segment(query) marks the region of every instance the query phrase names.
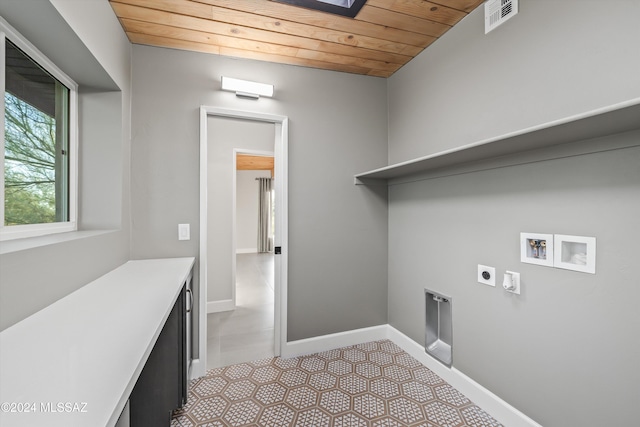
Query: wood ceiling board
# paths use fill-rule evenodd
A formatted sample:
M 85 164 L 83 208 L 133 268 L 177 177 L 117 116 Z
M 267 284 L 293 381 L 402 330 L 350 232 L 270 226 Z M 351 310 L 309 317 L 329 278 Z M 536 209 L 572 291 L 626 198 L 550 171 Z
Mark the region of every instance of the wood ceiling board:
M 355 19 L 381 25 L 385 25 L 396 28 L 401 28 L 405 30 L 437 38 L 441 36 L 452 27 L 452 26 L 396 12 L 387 9 L 383 9 L 376 7 L 368 6 L 366 3 Z
M 113 9 L 130 39 L 134 43 L 212 53 L 237 57 L 374 76 L 388 77 L 421 52 L 482 1 L 478 0 L 369 0 L 355 19 L 266 0 L 110 0 Z
M 414 51 L 415 46 L 405 43 L 398 43 L 390 44 L 389 40 L 363 35 L 359 35 L 335 29 L 330 29 L 298 22 L 294 20 L 276 18 L 269 16 L 264 16 L 237 10 L 233 10 L 212 5 L 214 20 L 232 23 L 239 25 L 261 28 L 270 31 L 336 43 L 395 53 L 395 52 Z
M 485 0 L 431 0 L 432 3 L 440 4 L 440 5 L 463 11 L 469 13 L 479 6 L 481 4 L 485 2 Z
M 286 20 L 323 28 L 328 28 L 344 32 L 353 35 L 359 35 L 411 45 L 424 48 L 429 42 L 424 40 L 423 35 L 403 30 L 365 22 L 290 5 L 264 0 L 187 0 L 194 2 L 198 2 L 240 11 L 248 12 L 258 15 L 281 19 L 286 18 Z
M 112 7 L 119 17 L 159 23 L 225 35 L 248 38 L 265 42 L 287 45 L 296 47 L 320 50 L 332 53 L 351 55 L 404 64 L 423 49 L 415 46 L 362 36 L 355 36 L 345 33 L 297 23 L 284 20 L 275 20 L 269 17 L 256 16 L 248 13 L 232 11 L 228 9 L 207 6 L 215 10 L 220 9 L 222 13 L 215 13 L 216 21 L 196 16 L 181 15 L 167 10 L 145 8 L 130 3 L 149 3 L 151 0 L 112 0 Z M 366 50 L 356 54 L 355 49 L 350 52 L 340 51 L 342 47 L 335 44 L 340 44 L 352 47 L 360 47 Z M 384 58 L 380 56 L 374 57 L 375 51 L 379 51 L 392 54 Z M 162 0 L 156 0 L 160 3 L 155 7 L 163 7 L 167 4 Z M 169 9 L 175 9 L 173 3 Z
M 220 47 L 227 47 L 245 50 L 254 50 L 260 52 L 294 57 L 298 55 L 299 49 L 282 45 L 276 45 L 237 37 L 233 37 L 208 33 L 170 26 L 132 20 L 124 18 L 121 21 L 127 32 L 143 34 L 193 42 L 213 45 Z
M 380 77 L 388 77 L 390 73 L 350 65 L 329 63 L 294 57 L 290 57 L 253 51 L 248 51 L 240 49 L 174 39 L 159 36 L 137 33 L 127 33 L 131 42 L 135 44 L 145 45 L 177 49 L 197 52 L 217 54 L 236 58 L 251 59 L 270 62 L 293 65 L 358 74 L 375 76 Z
M 136 44 L 160 47 L 207 53 L 215 54 L 219 55 L 222 54 L 219 46 L 200 43 L 196 43 L 183 40 L 172 39 L 164 37 L 150 35 L 138 33 L 126 33 L 132 43 Z
M 367 0 L 370 5 L 417 17 L 428 20 L 452 26 L 456 24 L 462 18 L 468 14 L 465 12 L 445 6 L 427 1 L 421 0 Z
M 235 49 L 253 51 L 270 54 L 308 59 L 330 63 L 351 65 L 363 68 L 381 71 L 386 75 L 395 71 L 402 65 L 360 58 L 356 57 L 319 52 L 314 50 L 300 49 L 281 45 L 277 45 L 221 35 L 212 34 L 191 30 L 132 20 L 122 17 L 121 22 L 128 33 L 144 34 L 166 38 L 181 40 Z
M 233 10 L 222 7 L 212 6 L 215 19 L 239 25 L 260 27 L 266 30 L 326 41 L 362 47 L 369 49 L 382 50 L 390 52 L 397 52 L 407 48 L 406 44 L 415 47 L 423 47 L 425 42 L 416 38 L 415 45 L 407 42 L 395 44 L 398 46 L 390 46 L 388 38 L 373 37 L 366 34 L 355 34 L 337 29 L 308 24 L 291 19 L 283 19 L 270 16 L 265 16 L 238 10 Z
M 236 157 L 236 170 L 269 170 L 273 172 L 274 168 L 274 157 L 266 156 L 255 156 L 251 155 L 237 154 Z
M 139 31 L 135 29 L 132 20 L 151 23 L 161 22 L 168 25 L 191 30 L 197 30 L 213 34 L 241 38 L 280 45 L 357 57 L 398 64 L 404 64 L 410 60 L 412 56 L 391 53 L 368 49 L 362 49 L 352 46 L 325 42 L 303 37 L 297 37 L 254 28 L 245 27 L 188 16 L 178 15 L 168 12 L 156 10 L 151 10 L 136 6 L 113 2 L 113 7 L 120 17 L 121 22 L 127 31 L 138 32 L 146 34 L 154 34 L 148 31 Z M 190 38 L 191 41 L 203 41 Z M 156 35 L 163 36 L 161 32 Z
M 157 10 L 171 12 L 180 15 L 191 16 L 209 19 L 214 19 L 212 6 L 202 3 L 195 2 L 188 0 L 109 0 L 112 6 L 119 3 L 133 6 L 137 6 L 151 10 Z
M 338 64 L 296 57 L 288 57 L 277 55 L 267 55 L 260 52 L 252 51 L 244 51 L 236 49 L 221 47 L 219 54 L 238 58 L 251 59 L 294 65 L 338 71 L 357 74 L 370 75 L 382 77 L 387 77 L 392 74 L 389 72 L 384 72 L 380 70 L 373 70 L 368 68 L 346 64 Z
M 305 50 L 299 50 L 296 56 L 302 58 L 317 60 L 328 62 L 338 63 L 358 66 L 383 71 L 388 71 L 392 73 L 399 69 L 402 64 L 396 64 L 370 60 L 354 57 L 350 57 L 315 51 Z
M 159 31 L 155 35 L 168 36 L 161 28 L 165 26 L 179 28 L 185 30 L 184 34 L 192 34 L 191 30 L 196 30 L 213 39 L 212 35 L 217 35 L 264 42 L 268 39 L 274 41 L 276 45 L 307 48 L 316 49 L 320 47 L 320 43 L 312 40 L 277 34 L 253 28 L 243 27 L 186 16 L 180 16 L 166 12 L 154 11 L 153 14 L 148 14 L 145 9 L 124 5 L 116 6 L 124 27 L 128 31 L 154 35 L 151 29 L 156 27 Z M 187 40 L 209 43 L 207 40 L 190 37 Z M 153 24 L 156 22 L 162 22 L 167 25 Z M 137 28 L 147 28 L 147 31 L 141 31 Z M 181 38 L 178 34 L 171 38 Z

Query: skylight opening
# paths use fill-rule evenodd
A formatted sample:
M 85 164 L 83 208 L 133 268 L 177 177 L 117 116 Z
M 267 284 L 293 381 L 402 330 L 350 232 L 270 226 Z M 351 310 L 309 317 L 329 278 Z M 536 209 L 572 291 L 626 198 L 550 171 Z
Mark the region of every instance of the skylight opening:
M 335 5 L 341 7 L 347 8 L 351 8 L 355 2 L 355 0 L 316 0 L 323 3 L 325 3 Z
M 339 15 L 354 18 L 367 1 L 365 0 L 273 0 L 281 3 L 285 3 L 310 9 L 313 9 L 325 12 Z

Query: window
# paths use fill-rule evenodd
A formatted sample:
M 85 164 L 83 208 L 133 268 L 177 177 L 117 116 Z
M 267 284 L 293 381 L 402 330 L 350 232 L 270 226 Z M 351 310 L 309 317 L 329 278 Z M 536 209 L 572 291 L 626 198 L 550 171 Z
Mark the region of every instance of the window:
M 5 240 L 76 230 L 76 183 L 77 147 L 75 130 L 77 121 L 77 85 L 25 39 L 4 22 L 0 22 L 0 38 L 3 61 L 2 74 L 3 97 L 2 134 L 2 201 L 0 239 Z

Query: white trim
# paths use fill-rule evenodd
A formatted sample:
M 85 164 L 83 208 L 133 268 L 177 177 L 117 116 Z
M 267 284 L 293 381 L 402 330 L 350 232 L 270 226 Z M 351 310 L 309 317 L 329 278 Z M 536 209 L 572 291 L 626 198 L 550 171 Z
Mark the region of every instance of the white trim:
M 65 233 L 59 233 L 29 238 L 4 241 L 0 242 L 0 255 L 2 255 L 40 247 L 88 238 L 118 232 L 119 230 L 112 229 L 114 230 L 92 230 L 76 231 Z
M 282 350 L 282 357 L 286 358 L 315 353 L 331 349 L 354 345 L 366 342 L 387 339 L 387 333 L 388 325 L 380 325 L 371 327 L 348 331 L 288 342 Z
M 386 325 L 388 338 L 439 376 L 467 397 L 502 424 L 511 427 L 542 427 L 542 426 L 469 377 L 455 368 L 448 368 L 426 353 L 424 347 L 390 325 Z
M 189 375 L 189 380 L 193 380 L 205 374 L 198 374 L 201 372 L 206 372 L 206 362 L 203 362 L 203 359 L 197 358 L 199 359 L 193 359 L 191 365 L 191 369 Z
M 287 186 L 288 174 L 287 166 L 288 128 L 288 117 L 256 112 L 236 110 L 209 106 L 200 106 L 200 248 L 199 255 L 200 265 L 199 276 L 200 296 L 199 306 L 200 310 L 199 323 L 199 359 L 206 360 L 207 346 L 207 249 L 207 170 L 208 116 L 237 118 L 271 123 L 275 123 L 275 147 L 274 151 L 275 163 L 275 188 L 277 196 L 276 201 L 276 216 L 275 245 L 282 247 L 282 254 L 275 257 L 274 304 L 274 333 L 275 337 L 274 348 L 276 356 L 280 355 L 282 348 L 286 345 L 287 329 L 287 304 L 288 232 L 287 228 L 288 220 Z M 205 362 L 196 365 L 192 371 L 195 378 L 204 375 L 206 371 Z
M 69 195 L 69 221 L 45 224 L 33 224 L 4 227 L 4 197 L 0 197 L 0 241 L 27 238 L 59 233 L 77 231 L 78 197 L 79 121 L 78 104 L 78 85 L 28 40 L 10 25 L 7 21 L 0 17 L 0 52 L 4 65 L 5 51 L 5 38 L 7 38 L 30 57 L 42 68 L 69 89 L 69 133 L 68 137 L 69 163 L 68 189 Z M 3 130 L 0 139 L 0 149 L 4 154 L 4 130 L 5 126 L 4 117 L 4 95 L 0 102 L 3 111 L 1 115 L 0 124 Z M 0 72 L 0 87 L 5 93 L 5 71 L 4 66 Z M 4 178 L 4 161 L 1 161 L 0 172 Z
M 4 96 L 6 88 L 6 65 L 0 68 L 0 88 L 3 95 L 2 99 L 0 99 L 0 106 L 2 106 L 2 113 L 0 113 L 0 127 L 2 134 L 0 137 L 0 147 L 1 153 L 5 153 L 5 137 L 4 135 L 6 127 L 5 120 L 5 96 Z M 0 54 L 4 65 L 6 56 L 6 34 L 3 27 L 6 22 L 0 16 Z M 3 189 L 0 199 L 0 227 L 4 228 L 4 214 L 5 210 L 4 201 L 4 191 Z M 5 177 L 5 165 L 4 156 L 0 155 L 1 160 L 0 163 L 0 177 Z M 2 181 L 4 187 L 4 178 L 0 178 Z M 2 240 L 1 235 L 0 240 Z
M 237 267 L 236 250 L 237 243 L 236 240 L 236 234 L 237 220 L 236 216 L 237 192 L 237 149 L 233 149 L 232 170 L 232 200 L 231 207 L 232 211 L 231 218 L 231 284 L 230 282 L 231 290 L 231 298 L 234 308 L 236 304 L 236 271 Z M 207 240 L 207 235 L 203 237 Z
M 76 222 L 72 222 L 59 222 L 40 224 L 31 224 L 7 226 L 2 226 L 0 238 L 1 241 L 8 241 L 18 239 L 23 239 L 61 233 L 72 232 L 77 231 Z
M 228 299 L 229 300 L 208 301 L 206 305 L 207 307 L 207 314 L 235 310 L 236 306 L 234 300 Z
M 198 292 L 199 298 L 198 305 L 199 309 L 198 324 L 198 360 L 203 360 L 205 363 L 192 364 L 192 376 L 195 378 L 204 376 L 206 372 L 207 348 L 207 282 L 206 278 L 208 273 L 207 263 L 203 261 L 207 258 L 207 247 L 206 240 L 201 236 L 207 236 L 207 223 L 206 219 L 207 211 L 207 188 L 206 184 L 207 180 L 207 112 L 201 106 L 200 111 L 200 160 L 199 164 L 200 170 L 200 195 L 199 193 L 200 207 L 199 211 L 200 219 L 199 266 Z
M 282 250 L 280 255 L 275 256 L 274 267 L 274 310 L 275 314 L 274 323 L 274 352 L 276 356 L 280 355 L 287 342 L 288 276 L 288 118 L 282 115 L 280 120 L 275 122 L 275 150 L 274 160 L 275 214 L 274 252 L 278 245 Z

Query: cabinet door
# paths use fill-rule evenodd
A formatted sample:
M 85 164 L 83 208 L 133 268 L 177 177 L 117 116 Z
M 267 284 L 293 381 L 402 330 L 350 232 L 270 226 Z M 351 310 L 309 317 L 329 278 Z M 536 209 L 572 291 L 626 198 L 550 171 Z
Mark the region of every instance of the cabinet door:
M 171 312 L 141 373 L 130 397 L 130 418 L 132 427 L 156 427 L 169 426 L 172 411 L 182 405 L 184 385 L 184 354 L 185 350 L 184 339 L 185 289 L 183 289 Z

